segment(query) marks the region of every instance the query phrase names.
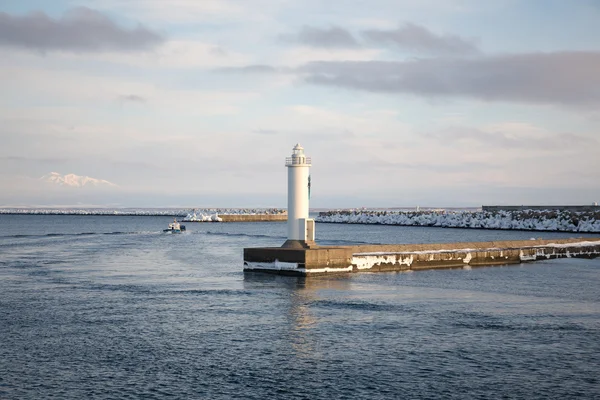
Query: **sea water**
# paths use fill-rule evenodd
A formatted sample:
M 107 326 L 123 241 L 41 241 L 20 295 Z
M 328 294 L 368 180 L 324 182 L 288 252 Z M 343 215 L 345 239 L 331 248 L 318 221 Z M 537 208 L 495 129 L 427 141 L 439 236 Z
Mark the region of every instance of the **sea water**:
M 242 272 L 242 248 L 280 245 L 285 241 L 285 223 L 189 223 L 183 234 L 161 233 L 172 219 L 168 217 L 0 215 L 0 399 L 164 399 L 241 399 L 468 398 L 563 399 L 600 397 L 600 260 L 560 259 L 513 266 L 400 273 L 354 274 L 341 277 L 296 278 Z M 321 244 L 450 242 L 599 236 L 560 233 L 327 224 L 316 224 L 317 238 Z

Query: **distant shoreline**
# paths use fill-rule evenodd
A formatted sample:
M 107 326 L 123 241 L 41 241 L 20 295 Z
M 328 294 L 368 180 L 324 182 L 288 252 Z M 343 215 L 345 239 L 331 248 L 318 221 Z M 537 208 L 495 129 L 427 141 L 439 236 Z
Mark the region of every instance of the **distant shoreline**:
M 56 208 L 0 208 L 0 215 L 61 215 L 84 216 L 158 216 L 186 218 L 194 213 L 201 215 L 274 215 L 272 216 L 286 215 L 285 210 L 273 208 L 187 208 L 183 209 L 177 208 L 142 208 L 138 209 L 130 208 L 117 209 L 87 208 L 68 208 L 64 209 Z
M 40 213 L 18 212 L 0 212 L 0 215 L 19 215 L 42 216 L 99 216 L 103 217 L 116 216 L 130 216 L 149 217 L 154 216 L 177 217 L 184 217 L 188 214 L 163 213 L 165 214 L 145 214 L 123 213 L 64 213 L 57 212 L 55 213 Z

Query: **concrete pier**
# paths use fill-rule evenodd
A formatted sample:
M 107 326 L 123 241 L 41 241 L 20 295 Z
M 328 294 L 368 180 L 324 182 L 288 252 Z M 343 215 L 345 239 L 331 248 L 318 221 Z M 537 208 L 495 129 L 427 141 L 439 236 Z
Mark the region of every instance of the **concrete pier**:
M 284 221 L 288 220 L 287 214 L 235 214 L 231 214 L 227 215 L 219 215 L 223 222 L 262 222 L 269 221 L 267 222 Z
M 309 276 L 328 274 L 342 274 L 360 272 L 379 272 L 400 271 L 502 265 L 566 257 L 591 258 L 600 256 L 600 238 L 479 242 L 432 244 L 366 245 L 346 246 L 311 246 L 307 248 L 244 248 L 244 272 L 264 272 L 284 275 Z

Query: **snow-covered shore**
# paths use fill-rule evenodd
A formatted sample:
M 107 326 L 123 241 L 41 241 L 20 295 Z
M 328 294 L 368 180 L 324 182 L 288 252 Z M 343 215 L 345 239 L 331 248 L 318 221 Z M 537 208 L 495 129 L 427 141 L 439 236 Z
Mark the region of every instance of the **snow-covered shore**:
M 217 215 L 243 215 L 266 214 L 284 214 L 285 210 L 273 208 L 198 208 L 191 211 L 190 208 L 183 209 L 171 208 L 147 208 L 143 209 L 129 208 L 0 208 L 0 214 L 22 214 L 45 215 L 104 215 L 127 216 L 162 216 L 185 217 L 192 216 L 194 212 L 198 215 L 208 216 Z
M 485 211 L 449 211 L 445 210 L 427 211 L 386 211 L 364 210 L 337 210 L 318 213 L 315 221 L 325 223 L 376 224 L 411 226 L 424 226 L 443 227 L 518 230 L 581 232 L 600 232 L 600 212 L 580 212 L 548 210 L 500 211 L 491 212 Z

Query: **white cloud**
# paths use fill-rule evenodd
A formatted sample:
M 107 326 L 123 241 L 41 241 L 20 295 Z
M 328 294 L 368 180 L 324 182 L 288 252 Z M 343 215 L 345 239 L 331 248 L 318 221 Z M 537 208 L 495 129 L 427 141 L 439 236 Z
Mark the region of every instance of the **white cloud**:
M 467 13 L 480 18 L 479 10 L 501 9 L 514 3 L 501 1 L 491 6 L 470 0 L 445 2 L 404 0 L 348 1 L 342 7 L 323 0 L 292 1 L 192 0 L 108 0 L 104 2 L 77 0 L 69 3 L 99 7 L 120 27 L 131 30 L 138 22 L 165 38 L 156 48 L 140 48 L 136 56 L 110 48 L 78 54 L 64 49 L 43 54 L 17 49 L 0 49 L 0 192 L 17 191 L 21 184 L 8 180 L 6 174 L 35 177 L 54 170 L 100 177 L 123 185 L 128 194 L 163 191 L 172 185 L 190 193 L 221 192 L 245 201 L 245 193 L 285 193 L 285 170 L 282 163 L 298 140 L 313 158 L 314 197 L 393 199 L 409 205 L 417 192 L 430 194 L 430 199 L 464 198 L 484 188 L 525 187 L 571 187 L 577 190 L 598 188 L 600 165 L 596 154 L 597 94 L 593 64 L 598 62 L 597 53 L 541 53 L 525 39 L 515 49 L 529 52 L 459 58 L 402 59 L 399 52 L 366 48 L 361 32 L 368 30 L 398 34 L 407 33 L 394 29 L 402 20 L 425 25 L 433 32 L 479 37 L 487 44 L 497 32 L 459 24 Z M 281 45 L 276 35 L 296 31 L 302 25 L 346 28 L 359 43 L 355 49 L 334 49 Z M 502 33 L 507 43 L 517 37 L 506 30 Z M 264 64 L 250 68 L 225 68 Z M 314 85 L 299 84 L 304 78 Z M 436 43 L 445 37 L 438 33 Z M 549 42 L 560 37 L 549 35 Z
M 106 0 L 100 3 L 93 1 L 87 1 L 83 0 L 79 3 L 86 4 L 96 4 L 96 7 L 108 10 L 119 10 L 124 13 L 130 15 L 135 15 L 142 19 L 151 21 L 156 20 L 174 22 L 206 21 L 217 16 L 242 16 L 245 8 L 233 1 L 225 0 L 173 0 L 166 2 L 162 0 Z
M 148 70 L 184 69 L 201 68 L 227 67 L 242 66 L 252 61 L 251 57 L 240 53 L 228 50 L 215 51 L 219 46 L 213 43 L 187 39 L 185 40 L 170 40 L 152 50 L 140 51 L 134 54 L 115 51 L 106 51 L 99 53 L 80 54 L 76 53 L 56 51 L 51 54 L 33 53 L 25 50 L 11 49 L 0 50 L 0 54 L 4 57 L 4 63 L 12 65 L 18 64 L 35 65 L 65 65 L 72 68 L 92 67 L 96 68 L 100 65 L 107 64 L 113 68 L 121 66 L 133 67 Z
M 147 52 L 136 55 L 132 55 L 115 53 L 104 55 L 97 55 L 97 60 L 145 68 L 155 68 L 159 69 L 174 68 L 207 68 L 229 66 L 240 66 L 250 61 L 250 57 L 244 55 L 239 53 L 228 51 L 224 54 L 218 53 L 214 51 L 216 45 L 212 43 L 206 43 L 198 41 L 188 40 L 172 40 L 167 42 L 162 46 L 151 52 Z
M 166 24 L 213 23 L 228 21 L 253 22 L 264 22 L 271 19 L 270 15 L 287 3 L 268 0 L 174 0 L 170 1 L 158 0 L 104 0 L 100 2 L 89 0 L 76 0 L 77 4 L 88 5 L 104 10 L 117 11 L 128 16 L 138 18 L 153 24 Z
M 325 137 L 331 133 L 347 132 L 357 136 L 371 136 L 374 131 L 383 136 L 394 134 L 407 130 L 408 126 L 397 119 L 398 114 L 394 110 L 378 109 L 361 109 L 354 112 L 314 106 L 305 103 L 286 107 L 274 114 L 261 120 L 260 123 L 263 128 L 282 128 L 289 131 L 297 131 L 314 132 Z
M 460 125 L 446 125 L 433 133 L 424 132 L 402 122 L 402 115 L 393 110 L 380 109 L 356 111 L 339 111 L 307 105 L 297 105 L 285 108 L 275 116 L 260 121 L 259 127 L 285 133 L 290 138 L 298 138 L 313 157 L 313 168 L 320 170 L 316 179 L 322 182 L 321 190 L 330 195 L 346 191 L 351 187 L 359 187 L 363 190 L 381 190 L 393 193 L 404 189 L 423 190 L 433 187 L 451 191 L 461 187 L 484 185 L 494 185 L 506 187 L 538 187 L 564 185 L 598 187 L 599 173 L 588 173 L 592 171 L 600 171 L 600 162 L 595 155 L 598 140 L 586 133 L 566 133 L 554 132 L 531 123 L 522 121 L 507 121 L 476 126 Z
M 89 108 L 87 117 L 100 110 L 95 110 L 99 106 L 107 107 L 115 103 L 121 95 L 138 96 L 146 101 L 138 107 L 148 107 L 160 114 L 187 115 L 215 115 L 235 113 L 239 104 L 259 96 L 258 92 L 206 90 L 186 90 L 161 86 L 159 82 L 154 83 L 141 79 L 124 76 L 117 77 L 78 73 L 72 71 L 50 70 L 39 68 L 0 68 L 0 78 L 4 83 L 4 92 L 0 96 L 0 103 L 4 102 L 10 109 L 18 109 L 17 104 L 22 104 L 28 97 L 47 104 L 77 104 L 76 109 Z M 0 111 L 6 117 L 15 117 L 14 111 L 5 109 Z

